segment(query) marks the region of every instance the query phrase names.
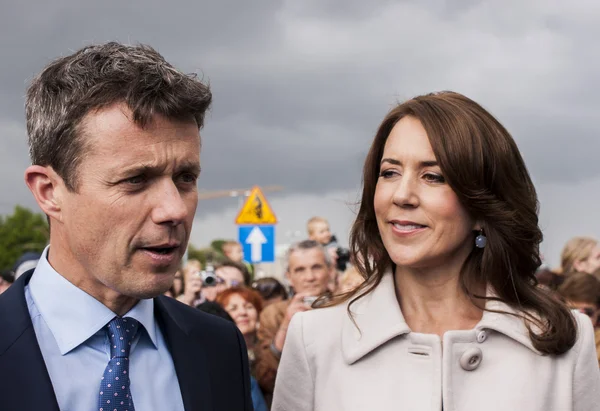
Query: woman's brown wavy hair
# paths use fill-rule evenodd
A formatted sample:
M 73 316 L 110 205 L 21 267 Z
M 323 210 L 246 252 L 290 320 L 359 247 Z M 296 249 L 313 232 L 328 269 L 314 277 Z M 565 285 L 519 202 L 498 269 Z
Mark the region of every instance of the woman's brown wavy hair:
M 479 104 L 460 94 L 452 92 L 439 92 L 416 97 L 393 108 L 381 123 L 365 161 L 363 173 L 363 191 L 358 214 L 351 230 L 350 243 L 354 264 L 366 281 L 355 290 L 335 297 L 327 306 L 339 304 L 351 299 L 348 310 L 353 303 L 373 290 L 380 282 L 385 272 L 396 268 L 384 246 L 377 226 L 374 208 L 374 196 L 380 170 L 380 162 L 387 139 L 394 125 L 406 115 L 419 119 L 426 131 L 434 153 L 446 180 L 473 219 L 480 222 L 487 237 L 487 246 L 483 249 L 474 248 L 463 265 L 460 277 L 461 287 L 472 300 L 498 299 L 516 310 L 526 322 L 533 345 L 539 352 L 547 354 L 560 354 L 569 350 L 576 341 L 576 322 L 569 309 L 556 298 L 539 288 L 534 275 L 541 262 L 539 251 L 542 233 L 538 225 L 538 202 L 535 189 L 516 144 L 506 129 Z M 475 295 L 472 291 L 482 282 L 492 287 L 498 298 Z

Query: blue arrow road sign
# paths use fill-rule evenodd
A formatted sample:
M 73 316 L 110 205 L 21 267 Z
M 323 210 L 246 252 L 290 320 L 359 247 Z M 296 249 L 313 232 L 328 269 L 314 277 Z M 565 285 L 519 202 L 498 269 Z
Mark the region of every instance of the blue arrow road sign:
M 241 225 L 239 228 L 239 242 L 243 245 L 244 260 L 252 263 L 271 262 L 275 262 L 275 229 L 274 225 Z

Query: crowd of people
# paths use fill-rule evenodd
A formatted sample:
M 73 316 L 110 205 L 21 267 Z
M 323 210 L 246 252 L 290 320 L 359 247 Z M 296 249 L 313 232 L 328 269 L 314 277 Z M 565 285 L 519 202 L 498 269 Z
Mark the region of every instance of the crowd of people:
M 209 262 L 203 267 L 199 260 L 188 259 L 175 274 L 172 285 L 165 295 L 197 309 L 235 323 L 244 338 L 247 349 L 250 367 L 252 400 L 255 411 L 265 411 L 270 409 L 279 362 L 284 346 L 287 329 L 295 313 L 313 309 L 334 295 L 347 293 L 358 287 L 364 280 L 354 266 L 347 263 L 344 271 L 338 270 L 337 241 L 331 232 L 328 221 L 322 217 L 312 217 L 307 224 L 307 239 L 291 246 L 286 255 L 286 273 L 282 273 L 287 281 L 282 282 L 273 277 L 253 278 L 253 267 L 243 259 L 242 245 L 234 240 L 227 241 L 221 246 L 225 260 L 215 265 Z M 15 281 L 15 273 L 22 274 L 28 270 L 34 269 L 40 257 L 40 253 L 25 253 L 15 264 L 13 270 L 3 271 L 0 292 L 4 291 Z
M 350 248 L 340 247 L 324 217 L 314 217 L 307 222 L 307 239 L 289 246 L 284 279 L 254 278 L 252 266 L 243 261 L 241 245 L 233 240 L 223 245 L 226 262 L 187 261 L 181 268 L 198 202 L 197 182 L 200 172 L 200 131 L 212 99 L 210 88 L 195 77 L 181 73 L 150 46 L 128 46 L 113 42 L 85 48 L 52 62 L 34 79 L 27 92 L 26 114 L 31 162 L 24 180 L 50 224 L 50 242 L 41 254 L 21 260 L 13 272 L 2 272 L 0 289 L 0 327 L 0 376 L 0 408 L 10 410 L 217 410 L 221 411 L 408 410 L 526 410 L 597 411 L 600 400 L 598 341 L 600 247 L 595 239 L 580 237 L 568 242 L 561 256 L 561 270 L 543 270 L 539 248 L 543 235 L 538 223 L 536 191 L 515 141 L 506 129 L 478 103 L 456 92 L 440 92 L 418 96 L 392 107 L 380 124 L 364 162 L 360 207 L 350 231 Z
M 251 265 L 243 260 L 242 245 L 233 239 L 223 243 L 223 253 L 227 260 L 213 266 L 210 262 L 204 268 L 199 260 L 188 260 L 175 275 L 172 287 L 164 294 L 199 310 L 222 318 L 235 324 L 243 336 L 247 349 L 250 367 L 252 400 L 255 411 L 265 411 L 270 409 L 280 360 L 284 347 L 289 324 L 296 313 L 318 308 L 334 296 L 350 293 L 358 288 L 365 280 L 354 265 L 348 264 L 344 272 L 337 269 L 335 250 L 328 221 L 321 217 L 312 217 L 307 224 L 307 239 L 291 246 L 286 255 L 285 282 L 273 277 L 253 278 Z M 598 362 L 600 367 L 600 243 L 592 237 L 575 237 L 567 242 L 561 254 L 561 266 L 553 270 L 543 267 L 535 273 L 539 287 L 555 295 L 569 307 L 590 317 L 594 325 Z M 39 257 L 38 253 L 25 253 L 15 264 L 13 270 L 3 270 L 0 285 L 0 293 L 6 290 L 15 279 L 15 272 L 22 274 L 24 269 L 34 269 Z M 212 276 L 202 275 L 208 269 Z
M 252 397 L 255 410 L 260 411 L 270 409 L 279 362 L 284 346 L 288 326 L 296 313 L 313 309 L 329 299 L 334 295 L 350 292 L 362 283 L 363 279 L 354 266 L 345 263 L 345 271 L 338 270 L 337 242 L 331 232 L 328 221 L 322 217 L 312 217 L 307 224 L 307 239 L 291 246 L 287 252 L 285 279 L 284 283 L 273 277 L 253 278 L 248 263 L 244 261 L 241 243 L 233 240 L 225 242 L 222 247 L 226 260 L 214 265 L 209 262 L 204 266 L 197 260 L 188 260 L 176 274 L 173 286 L 165 294 L 199 310 L 217 315 L 235 323 L 244 337 L 248 353 L 252 380 Z

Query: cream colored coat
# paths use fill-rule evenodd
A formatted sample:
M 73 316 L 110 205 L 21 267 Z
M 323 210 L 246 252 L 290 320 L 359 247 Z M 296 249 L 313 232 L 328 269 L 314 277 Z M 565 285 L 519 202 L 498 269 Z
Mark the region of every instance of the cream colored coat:
M 600 372 L 596 358 L 592 324 L 587 316 L 576 314 L 579 331 L 576 345 L 562 356 L 542 356 L 532 345 L 523 321 L 510 315 L 485 312 L 475 329 L 445 332 L 442 345 L 439 336 L 411 332 L 404 319 L 395 296 L 393 277 L 388 273 L 375 290 L 352 306 L 359 332 L 348 316 L 345 305 L 295 314 L 290 324 L 276 381 L 272 411 L 403 411 L 452 411 L 600 411 Z M 487 309 L 511 311 L 505 304 L 488 302 Z

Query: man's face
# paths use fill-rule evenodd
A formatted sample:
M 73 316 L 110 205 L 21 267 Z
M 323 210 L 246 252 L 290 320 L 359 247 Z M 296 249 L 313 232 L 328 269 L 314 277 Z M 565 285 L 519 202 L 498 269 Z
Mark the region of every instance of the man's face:
M 328 286 L 330 269 L 326 264 L 324 252 L 318 248 L 313 248 L 309 249 L 300 249 L 295 251 L 290 254 L 288 263 L 289 265 L 287 275 L 296 293 L 305 293 L 312 296 L 317 296 L 325 292 Z
M 143 130 L 130 120 L 131 112 L 123 105 L 115 105 L 87 115 L 83 123 L 83 132 L 92 150 L 85 154 L 78 171 L 78 192 L 70 192 L 60 185 L 60 220 L 52 223 L 52 230 L 57 229 L 58 241 L 52 242 L 49 261 L 54 264 L 52 257 L 57 254 L 57 264 L 72 274 L 81 283 L 77 285 L 98 299 L 117 294 L 137 298 L 149 298 L 161 294 L 169 288 L 186 248 L 197 204 L 197 180 L 200 170 L 198 126 L 193 122 L 172 121 L 158 115 Z

